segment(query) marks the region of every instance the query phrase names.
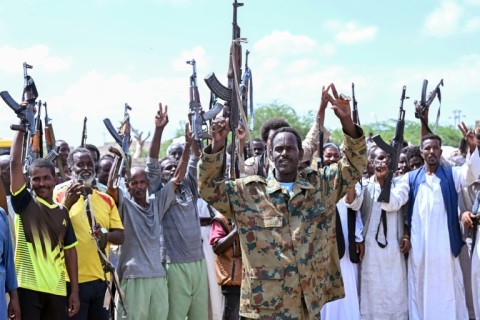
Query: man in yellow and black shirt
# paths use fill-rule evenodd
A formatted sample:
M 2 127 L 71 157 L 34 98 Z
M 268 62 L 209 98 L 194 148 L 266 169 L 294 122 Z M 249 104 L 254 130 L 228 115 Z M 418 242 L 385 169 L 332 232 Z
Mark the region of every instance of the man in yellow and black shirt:
M 15 255 L 15 265 L 19 287 L 18 292 L 22 318 L 27 319 L 65 319 L 67 315 L 75 315 L 79 309 L 77 265 L 77 256 L 75 246 L 77 242 L 70 220 L 68 210 L 53 201 L 53 190 L 56 183 L 55 168 L 52 162 L 44 159 L 37 159 L 29 167 L 29 181 L 34 194 L 27 189 L 21 163 L 22 137 L 17 131 L 14 140 L 11 157 L 11 177 L 12 205 L 18 217 L 16 225 L 17 245 Z M 65 269 L 75 289 L 70 294 L 67 304 L 66 294 Z

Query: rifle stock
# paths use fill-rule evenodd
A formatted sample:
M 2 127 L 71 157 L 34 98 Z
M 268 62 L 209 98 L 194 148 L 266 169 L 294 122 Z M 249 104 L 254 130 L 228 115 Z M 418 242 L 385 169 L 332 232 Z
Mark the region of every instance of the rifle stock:
M 390 197 L 391 185 L 393 178 L 394 174 L 398 168 L 399 157 L 403 146 L 404 137 L 405 115 L 405 111 L 403 108 L 404 100 L 407 99 L 406 94 L 406 86 L 403 86 L 401 98 L 401 104 L 399 108 L 399 115 L 394 136 L 390 144 L 388 144 L 382 139 L 380 135 L 376 135 L 372 138 L 379 148 L 386 152 L 389 156 L 390 160 L 388 164 L 388 171 L 386 179 L 383 187 L 377 200 L 379 202 L 389 203 Z

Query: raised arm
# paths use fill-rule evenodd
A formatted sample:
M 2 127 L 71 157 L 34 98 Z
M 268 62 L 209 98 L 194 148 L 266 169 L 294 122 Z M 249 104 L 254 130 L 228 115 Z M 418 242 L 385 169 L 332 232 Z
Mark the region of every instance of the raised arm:
M 23 172 L 21 160 L 22 156 L 23 133 L 19 131 L 15 131 L 14 137 L 11 149 L 10 168 L 11 186 L 10 184 L 11 192 L 14 194 L 22 188 L 25 183 L 25 178 Z
M 228 118 L 226 119 L 222 117 L 214 120 L 212 124 L 212 144 L 206 147 L 201 157 L 199 168 L 198 186 L 200 196 L 208 203 L 227 217 L 232 219 L 233 215 L 229 203 L 228 192 L 234 192 L 234 190 L 229 190 L 227 193 L 227 181 L 223 179 L 222 167 L 223 157 L 223 152 L 219 152 L 224 148 L 224 142 L 229 131 Z
M 363 136 L 363 132 L 360 127 L 356 126 L 352 120 L 350 104 L 350 98 L 342 94 L 338 96 L 337 92 L 333 83 L 332 82 L 327 89 L 331 88 L 333 93 L 333 98 L 328 92 L 329 102 L 333 105 L 331 107 L 335 114 L 339 119 L 341 123 L 344 133 L 353 139 L 357 139 Z
M 185 177 L 188 167 L 190 156 L 191 150 L 193 156 L 198 158 L 200 154 L 198 144 L 195 140 L 190 130 L 190 127 L 188 123 L 186 123 L 185 128 L 185 145 L 178 165 L 173 178 L 172 179 L 173 184 L 172 185 L 174 189 L 182 183 Z
M 162 133 L 165 127 L 168 123 L 168 108 L 166 105 L 164 111 L 163 108 L 162 103 L 159 103 L 159 107 L 154 120 L 155 124 L 155 128 L 150 147 L 149 152 L 149 156 L 147 159 L 147 165 L 146 172 L 147 178 L 149 185 L 148 191 L 151 193 L 158 191 L 161 185 L 160 176 L 160 167 L 158 164 L 158 160 L 161 142 Z
M 302 142 L 302 147 L 304 151 L 304 155 L 302 161 L 310 160 L 312 156 L 317 149 L 318 143 L 319 126 L 323 133 L 323 143 L 326 143 L 329 139 L 330 133 L 324 126 L 325 114 L 327 106 L 329 101 L 328 88 L 322 87 L 322 94 L 320 103 L 315 120 L 305 138 Z
M 159 108 L 155 117 L 155 128 L 150 147 L 149 153 L 149 157 L 158 159 L 160 149 L 162 134 L 165 127 L 168 123 L 168 106 L 166 106 L 164 111 L 161 102 L 159 104 Z

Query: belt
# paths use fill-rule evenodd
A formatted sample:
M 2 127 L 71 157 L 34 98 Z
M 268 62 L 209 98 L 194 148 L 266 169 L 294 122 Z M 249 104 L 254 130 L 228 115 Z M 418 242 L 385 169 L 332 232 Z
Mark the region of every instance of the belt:
M 205 217 L 201 217 L 199 218 L 200 220 L 200 225 L 203 226 L 210 226 L 212 222 L 212 218 L 208 217 L 209 218 Z

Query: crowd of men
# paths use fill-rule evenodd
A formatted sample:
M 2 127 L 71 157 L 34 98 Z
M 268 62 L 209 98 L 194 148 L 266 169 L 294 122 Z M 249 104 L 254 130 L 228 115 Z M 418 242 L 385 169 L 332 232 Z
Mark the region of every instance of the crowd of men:
M 166 157 L 159 158 L 163 130 L 169 122 L 167 108 L 160 103 L 154 118 L 154 133 L 145 166 L 128 168 L 130 174 L 118 177 L 118 156 L 101 153 L 92 144 L 72 149 L 66 141 L 56 140 L 60 162 L 36 158 L 25 173 L 22 162 L 22 132 L 16 132 L 10 154 L 0 156 L 1 180 L 0 197 L 8 200 L 0 208 L 0 285 L 5 287 L 6 299 L 0 299 L 0 319 L 193 319 L 469 319 L 480 318 L 480 285 L 477 217 L 480 212 L 480 127 L 473 131 L 462 124 L 463 144 L 454 162 L 442 156 L 442 138 L 434 134 L 423 134 L 419 146 L 404 144 L 394 180 L 387 184 L 390 155 L 374 143 L 352 119 L 349 98 L 330 94 L 324 88 L 315 122 L 303 141 L 297 131 L 281 118 L 269 119 L 260 128 L 260 138 L 249 141 L 243 128 L 239 129 L 239 149 L 250 144 L 253 155 L 236 163 L 237 178 L 227 177 L 229 157 L 239 157 L 225 144 L 230 131 L 229 118 L 220 116 L 212 121 L 210 143 L 203 151 L 186 125 L 185 142 L 169 145 Z M 341 146 L 331 143 L 323 123 L 329 104 L 345 133 Z M 387 186 L 390 190 L 389 202 L 377 201 L 380 193 Z M 319 130 L 323 132 L 323 141 L 319 141 Z

